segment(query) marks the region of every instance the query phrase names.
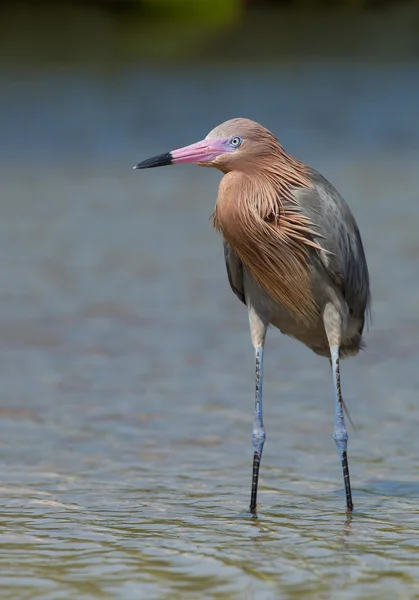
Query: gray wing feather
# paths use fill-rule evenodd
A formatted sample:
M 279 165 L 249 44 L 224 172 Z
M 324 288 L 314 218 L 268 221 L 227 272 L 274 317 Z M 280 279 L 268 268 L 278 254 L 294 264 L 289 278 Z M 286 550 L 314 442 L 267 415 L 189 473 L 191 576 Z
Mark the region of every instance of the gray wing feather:
M 241 261 L 224 239 L 223 241 L 225 262 L 226 266 L 229 283 L 233 291 L 242 302 L 245 303 L 244 287 L 243 282 L 243 266 Z
M 312 169 L 310 173 L 314 187 L 310 189 L 296 190 L 296 197 L 305 214 L 311 219 L 315 230 L 322 234 L 315 240 L 330 253 L 319 253 L 322 266 L 335 283 L 341 290 L 350 311 L 354 316 L 363 320 L 365 313 L 369 314 L 370 304 L 370 289 L 368 268 L 360 233 L 352 213 L 349 207 L 334 187 L 325 178 Z

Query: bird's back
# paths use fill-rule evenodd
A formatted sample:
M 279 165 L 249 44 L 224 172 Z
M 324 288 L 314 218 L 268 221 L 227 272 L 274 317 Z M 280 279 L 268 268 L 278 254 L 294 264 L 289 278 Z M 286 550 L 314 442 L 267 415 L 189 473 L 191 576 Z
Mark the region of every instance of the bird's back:
M 311 170 L 310 174 L 313 185 L 313 189 L 301 188 L 295 191 L 295 196 L 303 212 L 313 222 L 314 230 L 321 235 L 315 241 L 328 252 L 313 252 L 312 256 L 320 259 L 321 268 L 332 280 L 341 292 L 347 304 L 350 315 L 362 319 L 369 314 L 371 297 L 368 267 L 360 234 L 356 221 L 348 205 L 331 183 L 316 171 Z

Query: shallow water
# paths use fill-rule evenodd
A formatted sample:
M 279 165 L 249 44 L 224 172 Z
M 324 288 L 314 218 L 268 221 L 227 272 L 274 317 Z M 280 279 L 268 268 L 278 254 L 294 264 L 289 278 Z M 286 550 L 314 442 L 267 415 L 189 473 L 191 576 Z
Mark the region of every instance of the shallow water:
M 419 121 L 419 71 L 414 67 L 320 66 L 253 70 L 254 89 L 238 96 L 250 73 L 244 69 L 129 71 L 109 76 L 87 73 L 3 73 L 0 102 L 1 158 L 0 315 L 1 397 L 0 420 L 0 595 L 2 599 L 181 598 L 334 599 L 419 597 L 419 407 L 419 317 Z M 265 371 L 265 418 L 268 436 L 262 464 L 258 520 L 247 515 L 251 472 L 251 428 L 253 413 L 253 359 L 245 311 L 227 286 L 220 241 L 209 223 L 219 177 L 216 172 L 190 167 L 136 173 L 130 167 L 146 156 L 197 140 L 216 124 L 236 114 L 258 118 L 277 132 L 288 149 L 321 170 L 345 194 L 360 224 L 370 265 L 374 296 L 373 325 L 367 335 L 367 351 L 342 364 L 343 390 L 357 430 L 350 431 L 349 454 L 355 506 L 352 521 L 346 521 L 340 468 L 332 438 L 334 408 L 328 363 L 273 329 L 268 336 Z M 208 97 L 207 89 L 223 89 L 215 106 Z

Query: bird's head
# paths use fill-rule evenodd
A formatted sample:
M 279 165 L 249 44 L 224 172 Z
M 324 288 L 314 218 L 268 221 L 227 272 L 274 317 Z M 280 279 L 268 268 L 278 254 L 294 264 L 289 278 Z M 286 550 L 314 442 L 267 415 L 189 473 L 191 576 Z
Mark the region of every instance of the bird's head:
M 265 157 L 268 161 L 270 155 L 281 147 L 272 133 L 256 122 L 242 118 L 236 118 L 225 122 L 213 129 L 203 140 L 182 148 L 165 153 L 145 160 L 136 165 L 134 169 L 142 169 L 182 163 L 192 163 L 200 166 L 215 167 L 225 173 L 237 169 L 249 167 Z

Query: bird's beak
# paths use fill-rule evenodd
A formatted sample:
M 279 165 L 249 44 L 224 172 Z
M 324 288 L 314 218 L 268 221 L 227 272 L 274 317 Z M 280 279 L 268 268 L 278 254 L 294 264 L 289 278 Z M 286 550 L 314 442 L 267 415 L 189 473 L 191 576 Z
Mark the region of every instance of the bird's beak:
M 133 169 L 142 169 L 151 168 L 181 163 L 189 163 L 202 164 L 209 163 L 221 154 L 228 152 L 229 150 L 225 145 L 225 140 L 217 139 L 205 139 L 188 146 L 163 154 L 147 159 L 137 164 Z

